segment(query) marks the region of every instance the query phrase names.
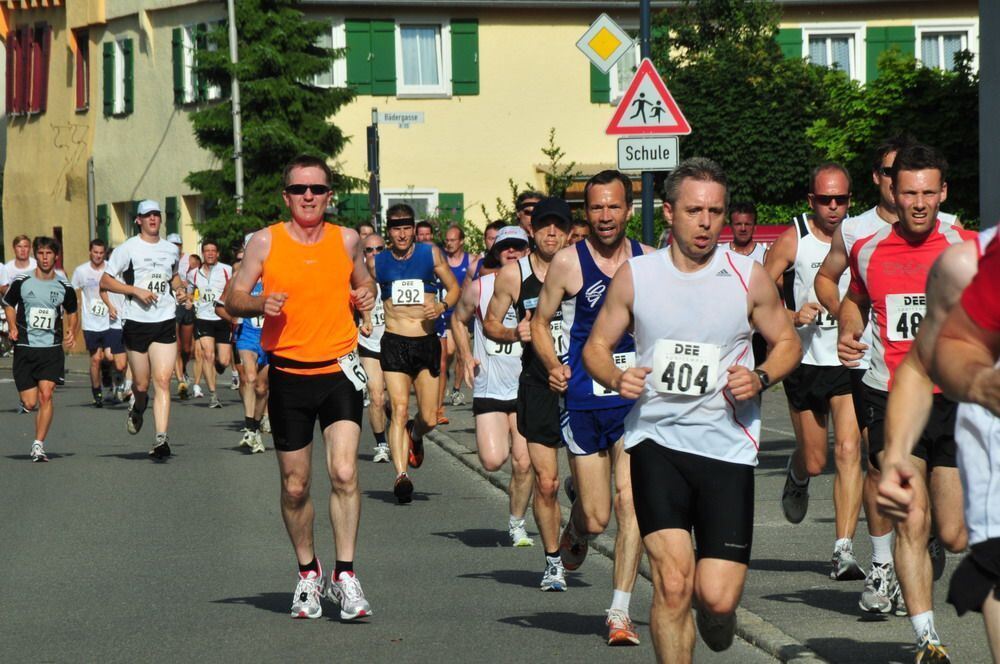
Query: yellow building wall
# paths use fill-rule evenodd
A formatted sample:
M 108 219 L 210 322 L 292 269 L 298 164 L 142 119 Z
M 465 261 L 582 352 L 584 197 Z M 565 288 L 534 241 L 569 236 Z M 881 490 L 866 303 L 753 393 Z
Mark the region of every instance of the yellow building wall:
M 909 25 L 927 20 L 948 19 L 978 19 L 979 13 L 977 0 L 948 0 L 944 2 L 915 2 L 911 3 L 873 2 L 860 4 L 824 5 L 812 7 L 790 6 L 783 8 L 781 27 L 797 27 L 801 24 L 823 22 L 868 23 L 871 27 L 882 26 Z

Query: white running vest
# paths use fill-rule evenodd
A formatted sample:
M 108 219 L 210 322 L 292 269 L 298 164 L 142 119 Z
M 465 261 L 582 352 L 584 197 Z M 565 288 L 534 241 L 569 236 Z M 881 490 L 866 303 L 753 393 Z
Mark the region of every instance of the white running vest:
M 756 242 L 754 249 L 748 256 L 763 266 L 766 254 L 769 249 L 769 245 L 761 242 Z M 740 253 L 734 250 L 732 241 L 718 245 L 722 248 L 732 252 L 733 253 Z
M 483 329 L 483 321 L 494 291 L 496 272 L 481 277 L 473 282 L 469 287 L 480 289 L 474 324 L 474 356 L 480 363 L 474 380 L 473 389 L 474 398 L 487 398 L 508 401 L 517 399 L 518 383 L 522 368 L 522 345 L 519 341 L 512 344 L 497 344 L 485 336 Z M 515 310 L 512 306 L 507 312 L 503 320 L 504 327 L 516 329 L 518 322 Z
M 760 399 L 737 402 L 726 389 L 729 366 L 740 365 L 752 370 L 754 362 L 750 346 L 752 328 L 748 318 L 748 287 L 754 259 L 717 249 L 710 263 L 695 273 L 683 273 L 674 266 L 668 248 L 630 259 L 634 292 L 633 307 L 634 329 L 638 366 L 652 367 L 643 392 L 626 418 L 624 444 L 627 449 L 647 439 L 668 448 L 733 463 L 756 466 L 760 426 Z
M 375 353 L 380 353 L 381 341 L 385 331 L 385 322 L 384 307 L 379 284 L 376 283 L 376 295 L 374 307 L 371 312 L 372 330 L 371 335 L 367 336 L 359 333 L 358 340 L 359 345 Z
M 957 460 L 962 483 L 966 523 L 969 535 L 969 544 L 973 545 L 992 538 L 1000 537 L 1000 420 L 983 407 L 968 403 L 961 403 L 958 408 L 956 423 Z M 980 256 L 997 233 L 997 227 L 980 232 L 978 239 Z M 1000 361 L 996 366 L 1000 369 Z
M 797 252 L 793 266 L 794 273 L 793 290 L 795 310 L 799 310 L 807 302 L 818 303 L 815 288 L 815 277 L 830 249 L 830 244 L 817 238 L 809 226 L 805 214 L 795 218 L 795 223 L 798 233 Z M 815 317 L 813 324 L 796 327 L 803 347 L 803 355 L 802 364 L 814 366 L 841 366 L 837 352 L 838 335 L 839 331 L 836 320 L 825 311 Z M 850 270 L 843 272 L 838 285 L 840 298 L 844 298 L 850 283 Z

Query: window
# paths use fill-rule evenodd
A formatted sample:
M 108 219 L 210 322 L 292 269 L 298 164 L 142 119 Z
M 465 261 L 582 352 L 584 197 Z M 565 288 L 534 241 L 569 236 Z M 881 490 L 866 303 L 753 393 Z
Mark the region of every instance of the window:
M 119 39 L 114 42 L 113 74 L 114 78 L 112 115 L 117 115 L 124 114 L 126 108 L 125 103 L 126 81 L 126 50 L 131 51 L 126 46 L 125 42 L 131 40 Z
M 173 38 L 174 94 L 175 104 L 184 105 L 204 101 L 213 101 L 222 98 L 223 91 L 220 85 L 210 83 L 199 76 L 196 68 L 197 62 L 197 52 L 202 51 L 215 51 L 219 48 L 216 43 L 208 38 L 208 31 L 216 26 L 216 24 L 201 24 L 178 27 L 173 30 Z
M 384 220 L 386 211 L 391 206 L 402 203 L 408 205 L 413 208 L 418 220 L 431 216 L 438 216 L 439 195 L 437 190 L 431 189 L 414 189 L 385 189 L 381 191 L 382 216 Z
M 617 104 L 624 95 L 636 72 L 640 59 L 640 46 L 639 41 L 635 40 L 633 47 L 618 60 L 609 72 L 610 84 L 610 100 L 612 104 Z
M 34 114 L 46 111 L 49 67 L 51 44 L 51 27 L 45 23 L 40 23 L 34 26 L 22 26 L 7 35 L 7 52 L 5 81 L 6 85 L 7 113 L 14 115 L 27 113 Z
M 402 22 L 396 24 L 396 50 L 397 96 L 451 96 L 451 66 L 450 27 L 447 22 L 429 23 L 410 23 Z
M 76 47 L 75 58 L 75 85 L 76 89 L 75 102 L 75 110 L 80 111 L 86 111 L 89 107 L 90 68 L 89 45 L 89 34 L 86 30 L 73 32 Z
M 31 47 L 31 68 L 30 72 L 31 84 L 29 112 L 33 114 L 45 112 L 47 105 L 47 95 L 50 51 L 51 45 L 51 27 L 44 23 L 36 25 L 32 30 L 33 36 Z
M 347 61 L 343 55 L 333 62 L 328 72 L 314 76 L 313 84 L 318 87 L 328 88 L 347 87 Z M 335 22 L 318 38 L 316 45 L 322 48 L 337 49 L 344 49 L 346 45 L 346 36 L 344 22 Z
M 181 53 L 183 96 L 181 103 L 193 103 L 197 98 L 195 63 L 196 41 L 194 26 L 185 26 L 181 28 Z
M 865 42 L 863 35 L 864 26 L 803 26 L 803 57 L 807 57 L 812 63 L 845 72 L 850 78 L 864 82 L 865 74 L 863 50 Z
M 952 71 L 955 67 L 954 55 L 961 50 L 969 50 L 973 55 L 973 69 L 977 68 L 977 61 L 979 35 L 977 27 L 974 23 L 941 21 L 931 24 L 916 27 L 917 55 L 924 66 L 934 68 Z

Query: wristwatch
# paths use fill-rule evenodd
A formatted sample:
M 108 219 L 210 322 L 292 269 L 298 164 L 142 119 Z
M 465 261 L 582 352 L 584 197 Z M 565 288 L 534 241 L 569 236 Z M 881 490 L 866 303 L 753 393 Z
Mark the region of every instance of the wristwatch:
M 766 371 L 759 369 L 754 369 L 753 371 L 758 377 L 762 385 L 762 391 L 767 389 L 771 386 L 771 382 L 769 376 Z

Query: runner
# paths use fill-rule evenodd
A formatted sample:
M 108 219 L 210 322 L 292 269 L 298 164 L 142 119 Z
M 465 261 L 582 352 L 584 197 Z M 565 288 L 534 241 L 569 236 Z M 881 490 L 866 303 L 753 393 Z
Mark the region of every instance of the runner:
M 121 403 L 131 399 L 132 394 L 131 390 L 132 382 L 131 372 L 127 360 L 127 352 L 124 345 L 123 332 L 124 321 L 123 314 L 126 308 L 126 297 L 119 293 L 112 293 L 102 288 L 98 294 L 108 309 L 109 325 L 109 332 L 113 344 L 117 341 L 121 350 L 120 354 L 114 354 L 116 368 L 121 365 L 122 369 L 114 378 L 118 382 L 115 391 L 114 402 Z M 105 257 L 105 270 L 108 262 L 113 254 L 113 249 L 110 247 Z
M 769 246 L 754 239 L 754 233 L 757 221 L 757 213 L 756 206 L 750 202 L 738 202 L 730 205 L 729 216 L 730 225 L 733 235 L 733 240 L 720 246 L 726 250 L 753 258 L 757 262 L 763 265 L 765 261 L 765 257 Z
M 44 446 L 53 418 L 54 407 L 53 394 L 58 379 L 63 375 L 65 360 L 63 348 L 72 349 L 75 343 L 77 302 L 76 294 L 69 282 L 55 273 L 55 261 L 60 252 L 60 244 L 54 238 L 39 236 L 32 243 L 36 266 L 33 272 L 18 274 L 9 284 L 2 301 L 7 319 L 13 323 L 10 327 L 10 336 L 15 345 L 13 364 L 13 378 L 22 403 L 29 411 L 37 408 L 35 420 L 35 436 L 30 449 L 30 457 L 33 462 L 45 462 L 49 460 Z
M 696 597 L 698 630 L 711 650 L 722 651 L 731 645 L 735 628 L 735 613 L 743 587 L 751 551 L 754 505 L 754 479 L 760 424 L 759 392 L 791 372 L 801 356 L 800 343 L 763 268 L 749 258 L 715 249 L 725 220 L 727 189 L 725 173 L 712 161 L 695 157 L 680 164 L 665 184 L 664 208 L 674 227 L 671 248 L 631 259 L 617 271 L 584 350 L 585 367 L 598 383 L 630 399 L 639 398 L 627 417 L 625 443 L 629 451 L 636 514 L 653 574 L 654 595 L 650 623 L 657 655 L 660 662 L 690 662 L 695 643 L 690 607 Z M 634 332 L 638 364 L 623 371 L 614 360 L 614 349 L 631 328 Z M 753 371 L 749 337 L 756 328 L 773 348 L 766 362 Z M 697 557 L 689 533 L 693 529 L 697 545 Z
M 572 508 L 560 541 L 560 553 L 565 569 L 574 570 L 584 562 L 590 540 L 607 529 L 613 507 L 617 525 L 615 544 L 612 603 L 608 613 L 609 645 L 637 645 L 639 641 L 628 612 L 642 548 L 631 492 L 629 471 L 622 443 L 625 417 L 633 403 L 595 383 L 583 368 L 582 351 L 605 296 L 612 275 L 630 258 L 654 250 L 624 236 L 632 205 L 632 182 L 619 171 L 605 170 L 590 178 L 584 189 L 585 211 L 592 233 L 587 239 L 560 252 L 552 262 L 552 271 L 541 292 L 537 312 L 531 322 L 533 347 L 548 370 L 550 388 L 565 395 L 565 408 L 561 415 L 562 436 L 566 442 L 575 491 Z M 561 304 L 564 342 L 567 354 L 562 358 L 545 332 Z M 616 359 L 625 366 L 635 365 L 635 350 L 632 335 L 626 335 L 615 350 Z
M 202 358 L 201 367 L 204 371 L 210 394 L 209 408 L 221 408 L 222 404 L 217 397 L 217 374 L 222 374 L 232 361 L 232 326 L 230 322 L 222 319 L 216 311 L 214 301 L 222 293 L 232 276 L 232 267 L 219 261 L 218 245 L 215 241 L 206 239 L 201 244 L 203 262 L 200 268 L 190 273 L 187 286 L 188 294 L 195 303 L 195 332 L 196 342 L 200 348 Z M 199 371 L 196 367 L 195 386 L 200 383 Z
M 522 368 L 518 383 L 516 421 L 518 433 L 526 439 L 529 457 L 535 477 L 532 510 L 544 548 L 545 566 L 540 585 L 542 591 L 567 591 L 564 566 L 559 554 L 559 530 L 561 518 L 561 508 L 557 498 L 559 486 L 558 451 L 563 442 L 559 422 L 559 396 L 548 388 L 547 372 L 531 343 L 531 321 L 552 259 L 565 246 L 571 221 L 571 212 L 565 201 L 557 198 L 546 198 L 533 203 L 531 222 L 534 251 L 498 272 L 483 324 L 485 337 L 499 344 L 522 344 Z M 549 329 L 545 334 L 556 339 L 562 353 L 562 311 L 556 311 Z M 512 330 L 503 323 L 512 305 L 516 311 L 517 327 Z
M 381 340 L 385 330 L 385 313 L 380 290 L 376 284 L 377 291 L 374 307 L 371 311 L 363 314 L 358 342 L 358 352 L 362 365 L 368 377 L 367 390 L 369 423 L 375 440 L 373 463 L 386 463 L 390 461 L 391 455 L 386 436 L 386 412 L 385 381 L 380 363 L 381 357 Z M 374 277 L 375 258 L 387 248 L 383 239 L 380 235 L 372 233 L 362 240 L 366 267 Z
M 809 480 L 823 472 L 828 463 L 828 425 L 833 424 L 835 473 L 833 491 L 836 539 L 833 548 L 830 577 L 835 580 L 856 580 L 866 578 L 854 556 L 853 543 L 861 502 L 863 479 L 861 463 L 860 433 L 854 408 L 849 370 L 840 363 L 837 354 L 837 322 L 816 301 L 814 286 L 816 272 L 829 250 L 831 237 L 846 215 L 851 200 L 851 177 L 840 164 L 825 162 L 811 172 L 808 199 L 812 212 L 795 217 L 793 227 L 781 234 L 767 253 L 764 269 L 785 293 L 788 314 L 800 337 L 804 353 L 801 365 L 785 379 L 785 391 L 797 446 L 789 459 L 781 502 L 785 517 L 790 523 L 798 524 L 805 518 L 809 500 Z M 842 294 L 847 292 L 850 276 L 845 274 L 838 285 Z
M 413 209 L 401 203 L 388 209 L 386 225 L 390 241 L 390 249 L 375 256 L 375 274 L 384 308 L 386 329 L 381 341 L 381 364 L 392 408 L 389 435 L 391 454 L 396 473 L 393 492 L 400 504 L 412 502 L 413 484 L 407 472 L 407 464 L 418 469 L 423 463 L 423 437 L 436 427 L 441 363 L 441 344 L 434 332 L 434 321 L 458 301 L 459 287 L 451 270 L 438 247 L 415 239 Z M 408 420 L 410 389 L 415 389 L 417 412 L 415 419 Z M 435 278 L 441 281 L 446 291 L 443 303 L 437 301 Z
M 11 244 L 14 254 L 14 258 L 3 265 L 0 271 L 0 295 L 4 294 L 16 277 L 22 274 L 30 274 L 36 267 L 37 263 L 35 258 L 31 256 L 32 250 L 32 242 L 28 235 L 16 235 Z
M 526 547 L 534 545 L 525 528 L 525 515 L 531 495 L 533 480 L 526 439 L 517 430 L 517 395 L 521 364 L 522 347 L 519 341 L 500 344 L 484 336 L 483 321 L 494 291 L 496 270 L 527 256 L 529 236 L 518 226 L 508 226 L 500 231 L 489 255 L 484 257 L 486 273 L 464 289 L 451 321 L 452 334 L 459 356 L 456 372 L 473 391 L 473 409 L 478 454 L 482 467 L 489 472 L 496 472 L 511 458 L 511 479 L 508 487 L 509 501 L 508 532 L 514 547 Z M 514 308 L 510 306 L 503 320 L 503 327 L 516 330 L 518 318 Z M 475 346 L 470 343 L 469 324 L 474 319 Z
M 373 614 L 353 567 L 360 513 L 360 500 L 357 471 L 357 451 L 361 427 L 364 375 L 354 351 L 358 339 L 351 306 L 367 311 L 373 305 L 374 287 L 364 266 L 357 231 L 323 222 L 323 216 L 332 196 L 330 185 L 333 175 L 324 160 L 301 155 L 285 166 L 283 199 L 291 214 L 291 222 L 278 222 L 255 233 L 247 245 L 245 255 L 225 306 L 230 315 L 246 318 L 265 316 L 261 343 L 269 355 L 269 409 L 281 477 L 281 512 L 300 567 L 291 610 L 292 618 L 321 618 L 323 596 L 340 605 L 340 620 L 352 620 Z M 336 564 L 329 584 L 315 555 L 313 531 L 314 510 L 310 496 L 313 429 L 319 419 L 331 483 L 330 516 L 336 551 Z M 263 281 L 263 293 L 256 296 L 250 294 L 259 279 Z
M 167 433 L 170 405 L 170 379 L 175 366 L 177 350 L 176 323 L 176 305 L 188 300 L 177 272 L 179 252 L 175 245 L 160 238 L 159 233 L 162 222 L 161 210 L 157 201 L 143 200 L 138 207 L 135 222 L 139 227 L 139 234 L 128 239 L 114 251 L 101 280 L 101 289 L 128 296 L 124 317 L 123 337 L 133 378 L 133 403 L 127 416 L 126 427 L 130 434 L 138 434 L 142 427 L 151 378 L 156 387 L 153 410 L 155 423 L 155 443 L 148 455 L 161 461 L 171 455 Z
M 464 250 L 465 233 L 463 229 L 455 224 L 448 228 L 445 234 L 444 252 L 445 258 L 455 277 L 456 281 L 459 285 L 465 283 L 467 275 L 475 257 Z M 442 404 L 439 414 L 439 422 L 444 413 L 443 404 L 447 393 L 448 371 L 455 355 L 455 346 L 449 323 L 452 315 L 452 310 L 448 310 L 440 318 L 439 333 L 442 339 L 442 361 L 439 400 Z M 452 406 L 462 406 L 465 402 L 465 397 L 461 390 L 462 375 L 456 369 L 451 392 L 447 397 Z
M 590 233 L 590 226 L 586 220 L 574 219 L 569 237 L 568 244 L 572 245 L 589 237 Z
M 863 380 L 866 390 L 866 415 L 869 432 L 869 461 L 880 469 L 884 458 L 887 399 L 894 388 L 895 373 L 909 351 L 926 312 L 926 280 L 932 264 L 949 246 L 974 238 L 976 234 L 939 221 L 937 209 L 947 196 L 946 161 L 936 150 L 919 144 L 903 148 L 896 157 L 892 177 L 899 222 L 855 243 L 850 254 L 851 286 L 840 308 L 839 356 L 847 366 L 856 366 L 867 348 L 860 340 L 865 326 L 861 311 L 870 307 L 872 328 L 872 359 Z M 939 532 L 946 546 L 964 548 L 966 536 L 962 519 L 960 478 L 956 466 L 954 432 L 956 404 L 941 396 L 934 396 L 933 412 L 910 459 L 921 472 L 921 478 L 934 476 L 929 489 Z M 932 579 L 927 556 L 930 522 L 921 517 L 899 524 L 895 555 L 895 572 L 921 649 L 943 650 L 934 627 L 931 594 Z M 902 271 L 897 268 L 902 263 L 908 267 Z
M 520 192 L 515 200 L 515 215 L 518 223 L 527 234 L 531 237 L 533 232 L 533 210 L 536 204 L 546 197 L 539 192 L 531 190 Z
M 416 242 L 423 244 L 434 244 L 434 228 L 432 224 L 424 219 L 416 223 Z
M 194 304 L 189 298 L 186 302 L 177 304 L 176 312 L 178 349 L 175 372 L 178 384 L 177 394 L 180 399 L 185 400 L 190 396 L 189 386 L 190 380 L 186 373 L 187 365 L 194 351 L 194 327 L 195 321 Z M 181 236 L 176 233 L 171 233 L 166 236 L 167 241 L 177 246 L 180 254 L 178 265 L 178 276 L 181 281 L 182 287 L 187 293 L 188 275 L 192 269 L 192 255 L 183 252 L 183 242 Z
M 979 264 L 978 273 L 961 297 L 961 306 L 955 307 L 943 327 L 933 351 L 933 374 L 950 397 L 962 400 L 957 417 L 958 464 L 962 477 L 970 551 L 952 576 L 948 597 L 960 616 L 968 610 L 980 611 L 983 616 L 994 662 L 1000 661 L 1000 527 L 995 507 L 998 503 L 998 470 L 995 460 L 1000 449 L 1000 373 L 997 362 L 1000 355 L 1000 303 L 997 299 L 996 285 L 1000 276 L 1000 242 L 993 239 Z M 995 233 L 995 227 L 981 235 Z
M 488 223 L 483 232 L 484 251 L 484 255 L 474 255 L 471 259 L 470 265 L 464 280 L 460 286 L 464 289 L 472 281 L 481 277 L 482 260 L 491 250 L 497 236 L 500 230 L 508 225 L 502 219 Z

